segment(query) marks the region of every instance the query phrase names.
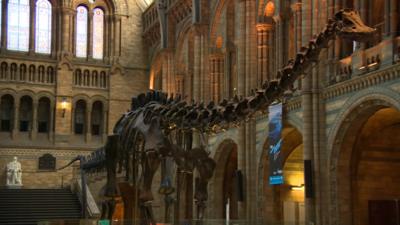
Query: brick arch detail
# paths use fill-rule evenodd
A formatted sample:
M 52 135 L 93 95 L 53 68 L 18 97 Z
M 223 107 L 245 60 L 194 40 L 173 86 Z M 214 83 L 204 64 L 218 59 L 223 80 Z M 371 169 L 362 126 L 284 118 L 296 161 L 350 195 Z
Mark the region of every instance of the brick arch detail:
M 356 135 L 345 135 L 349 133 L 356 133 L 360 130 L 367 119 L 380 109 L 386 107 L 391 107 L 400 110 L 400 94 L 389 89 L 381 88 L 361 91 L 347 100 L 337 118 L 329 134 L 328 139 L 329 163 L 328 172 L 330 193 L 329 195 L 331 208 L 329 210 L 331 215 L 331 220 L 330 224 L 339 225 L 352 225 L 351 181 L 351 174 L 350 170 L 352 150 L 357 137 Z

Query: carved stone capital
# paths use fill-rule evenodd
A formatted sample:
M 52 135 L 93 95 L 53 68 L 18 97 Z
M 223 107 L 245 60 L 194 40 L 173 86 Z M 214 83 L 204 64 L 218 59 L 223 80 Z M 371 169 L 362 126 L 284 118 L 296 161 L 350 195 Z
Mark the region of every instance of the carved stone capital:
M 273 27 L 272 24 L 266 23 L 259 23 L 256 25 L 257 31 L 268 31 L 272 30 Z
M 302 4 L 301 2 L 297 2 L 297 3 L 290 4 L 292 5 L 290 6 L 293 12 L 295 13 L 300 12 L 302 8 Z

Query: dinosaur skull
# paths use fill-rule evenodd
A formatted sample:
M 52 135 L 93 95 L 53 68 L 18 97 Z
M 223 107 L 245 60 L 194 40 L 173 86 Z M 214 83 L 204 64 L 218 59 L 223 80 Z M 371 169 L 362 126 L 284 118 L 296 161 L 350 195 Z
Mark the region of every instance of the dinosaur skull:
M 344 9 L 339 12 L 335 15 L 337 27 L 336 28 L 337 34 L 343 38 L 349 39 L 361 42 L 366 41 L 374 37 L 377 29 L 366 26 L 361 19 L 358 12 L 351 9 Z

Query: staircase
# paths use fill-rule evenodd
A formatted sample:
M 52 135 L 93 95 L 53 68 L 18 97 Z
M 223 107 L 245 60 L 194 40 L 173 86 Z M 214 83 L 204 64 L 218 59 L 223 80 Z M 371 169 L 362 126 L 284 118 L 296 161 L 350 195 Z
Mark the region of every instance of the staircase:
M 68 220 L 79 219 L 81 218 L 81 207 L 77 196 L 67 189 L 0 189 L 0 225 L 36 225 L 38 221 L 62 219 Z

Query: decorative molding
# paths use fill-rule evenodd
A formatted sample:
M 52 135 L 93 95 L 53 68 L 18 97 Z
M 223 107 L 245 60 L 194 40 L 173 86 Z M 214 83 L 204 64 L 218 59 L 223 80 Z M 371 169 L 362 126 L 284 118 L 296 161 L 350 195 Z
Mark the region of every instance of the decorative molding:
M 347 94 L 353 92 L 358 91 L 390 81 L 400 78 L 400 65 L 395 65 L 388 68 L 367 74 L 352 78 L 352 79 L 333 85 L 327 88 L 324 92 L 324 99 L 327 100 L 335 98 L 339 96 Z

